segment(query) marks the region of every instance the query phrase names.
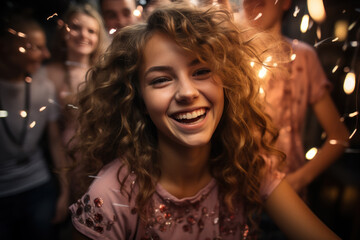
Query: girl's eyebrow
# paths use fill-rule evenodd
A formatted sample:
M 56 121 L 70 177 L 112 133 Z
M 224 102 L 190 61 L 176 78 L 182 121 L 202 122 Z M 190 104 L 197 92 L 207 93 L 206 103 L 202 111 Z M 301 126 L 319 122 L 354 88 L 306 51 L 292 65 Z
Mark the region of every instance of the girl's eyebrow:
M 172 67 L 168 66 L 152 66 L 154 67 L 150 67 L 144 74 L 144 77 L 151 72 L 158 71 L 171 71 L 172 69 Z M 200 63 L 201 62 L 197 59 L 195 59 L 188 64 L 189 67 L 194 66 Z
M 172 67 L 168 66 L 152 66 L 154 67 L 150 67 L 144 74 L 144 78 L 145 77 L 150 73 L 156 71 L 171 71 Z

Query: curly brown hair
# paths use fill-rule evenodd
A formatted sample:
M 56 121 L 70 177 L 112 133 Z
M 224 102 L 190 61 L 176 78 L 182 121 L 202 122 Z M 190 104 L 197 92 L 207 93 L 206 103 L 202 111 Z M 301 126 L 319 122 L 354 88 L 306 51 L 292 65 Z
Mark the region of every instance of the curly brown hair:
M 200 61 L 206 62 L 210 67 L 222 80 L 224 87 L 225 104 L 222 118 L 212 138 L 211 158 L 209 162 L 211 174 L 218 182 L 222 200 L 230 211 L 235 209 L 235 204 L 240 202 L 244 204 L 246 217 L 251 221 L 254 214 L 261 206 L 259 191 L 264 163 L 263 154 L 281 154 L 272 147 L 277 135 L 269 119 L 263 112 L 262 104 L 258 96 L 259 88 L 254 71 L 248 62 L 256 56 L 251 43 L 242 39 L 241 30 L 233 23 L 231 14 L 224 10 L 210 8 L 206 10 L 175 4 L 170 7 L 156 9 L 144 23 L 124 28 L 116 34 L 111 45 L 100 63 L 89 71 L 84 89 L 79 95 L 79 128 L 76 134 L 76 145 L 73 150 L 80 153 L 83 166 L 87 167 L 86 175 L 95 173 L 104 165 L 116 158 L 121 158 L 128 169 L 136 174 L 139 192 L 135 199 L 140 216 L 145 217 L 147 204 L 155 190 L 156 181 L 161 174 L 157 159 L 157 140 L 156 129 L 146 112 L 139 88 L 139 74 L 143 61 L 143 53 L 146 43 L 156 32 L 160 32 L 175 40 L 178 45 L 196 55 Z M 119 180 L 123 190 L 127 178 Z

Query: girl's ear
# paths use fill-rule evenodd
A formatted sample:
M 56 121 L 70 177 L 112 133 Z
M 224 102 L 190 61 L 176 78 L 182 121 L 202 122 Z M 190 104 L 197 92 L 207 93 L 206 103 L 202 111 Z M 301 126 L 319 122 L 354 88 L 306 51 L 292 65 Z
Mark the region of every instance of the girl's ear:
M 292 0 L 283 0 L 282 9 L 285 11 L 289 10 L 291 6 Z

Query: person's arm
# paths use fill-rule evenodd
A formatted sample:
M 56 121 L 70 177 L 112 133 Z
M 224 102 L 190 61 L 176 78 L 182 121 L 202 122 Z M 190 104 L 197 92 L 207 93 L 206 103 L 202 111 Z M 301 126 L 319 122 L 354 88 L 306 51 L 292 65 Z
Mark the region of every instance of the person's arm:
M 70 192 L 69 187 L 67 175 L 67 171 L 66 170 L 68 166 L 65 151 L 61 141 L 61 137 L 57 122 L 53 121 L 54 122 L 49 122 L 48 127 L 48 135 L 50 147 L 51 156 L 53 161 L 53 164 L 55 169 L 55 173 L 58 179 L 60 189 L 59 190 L 59 196 L 57 201 L 55 217 L 53 219 L 53 223 L 59 223 L 65 220 L 68 213 L 69 200 L 69 196 Z
M 329 240 L 336 239 L 340 239 L 337 235 L 330 230 L 322 221 L 318 219 L 300 198 L 288 183 L 284 179 L 269 196 L 265 202 L 265 209 L 269 215 L 283 232 L 290 239 L 297 239 L 301 240 L 306 239 L 314 239 L 319 240 L 324 239 Z
M 349 133 L 344 124 L 340 120 L 340 116 L 328 92 L 324 96 L 312 106 L 315 114 L 327 137 L 325 142 L 319 150 L 315 157 L 293 173 L 289 174 L 286 178 L 289 183 L 294 189 L 296 191 L 298 191 L 309 184 L 332 164 L 341 156 L 348 144 Z

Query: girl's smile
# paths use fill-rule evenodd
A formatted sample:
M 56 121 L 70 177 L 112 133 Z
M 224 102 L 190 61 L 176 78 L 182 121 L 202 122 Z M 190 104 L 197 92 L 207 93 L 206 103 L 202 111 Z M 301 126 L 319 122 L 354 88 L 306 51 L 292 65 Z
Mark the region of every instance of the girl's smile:
M 151 37 L 146 46 L 144 53 L 144 63 L 140 77 L 141 92 L 148 114 L 157 128 L 159 141 L 164 140 L 187 146 L 201 146 L 209 143 L 222 115 L 224 102 L 223 88 L 220 80 L 216 75 L 212 73 L 208 65 L 199 61 L 194 54 L 192 54 L 180 47 L 172 40 L 163 34 L 157 33 Z
M 98 44 L 99 25 L 95 19 L 87 15 L 80 13 L 76 13 L 69 23 L 69 30 L 68 35 L 66 39 L 69 51 L 75 52 L 79 54 L 88 55 L 92 53 L 96 48 Z

